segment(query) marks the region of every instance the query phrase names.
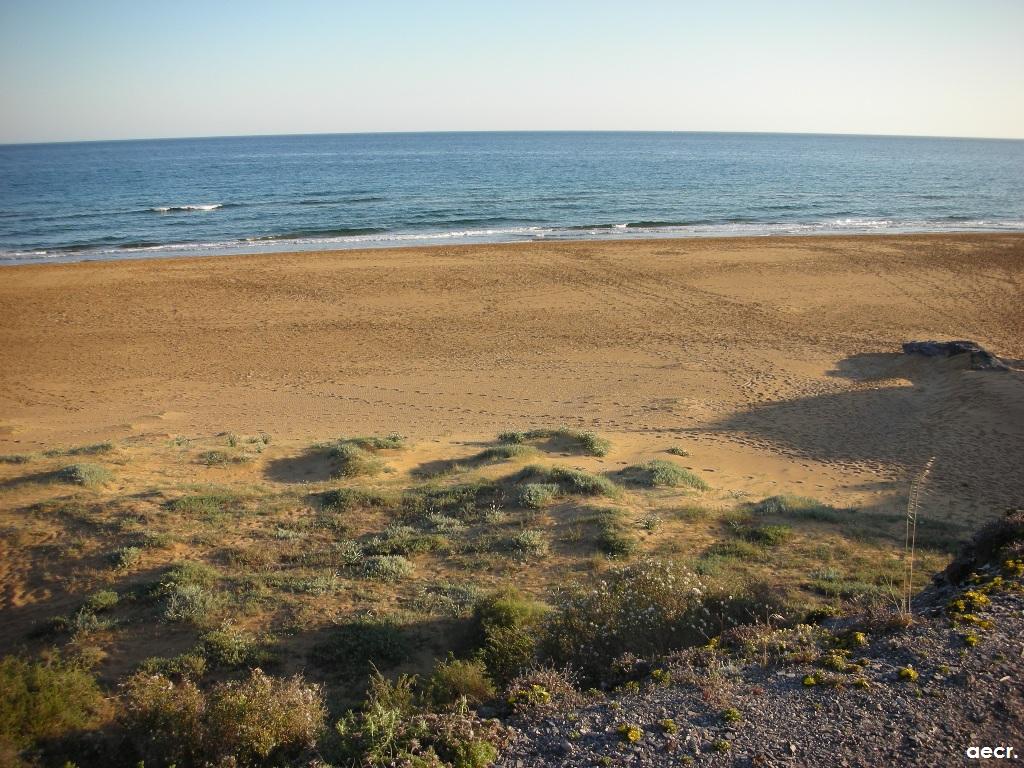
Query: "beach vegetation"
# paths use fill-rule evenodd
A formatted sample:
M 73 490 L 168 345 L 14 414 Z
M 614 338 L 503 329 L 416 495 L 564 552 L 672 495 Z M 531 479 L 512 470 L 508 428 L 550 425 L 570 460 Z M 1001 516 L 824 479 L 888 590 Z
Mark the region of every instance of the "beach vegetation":
M 78 731 L 98 725 L 104 719 L 109 707 L 94 675 L 82 666 L 56 655 L 44 659 L 34 660 L 20 656 L 4 656 L 0 661 L 0 751 L 6 742 L 17 750 L 25 749 L 37 741 L 59 739 Z
M 656 459 L 637 465 L 633 465 L 622 470 L 621 475 L 625 480 L 647 487 L 655 488 L 662 487 L 685 487 L 705 491 L 709 489 L 708 484 L 702 479 L 691 472 L 668 461 Z
M 545 440 L 561 441 L 575 447 L 586 454 L 601 457 L 606 456 L 610 449 L 611 442 L 590 431 L 561 427 L 552 429 L 536 429 L 525 431 L 511 431 L 503 432 L 498 435 L 498 442 L 509 444 L 524 444 L 532 441 Z
M 285 679 L 271 677 L 254 668 L 247 679 L 220 682 L 203 692 L 190 678 L 176 682 L 161 675 L 138 672 L 122 685 L 122 723 L 129 742 L 141 759 L 156 764 L 223 764 L 258 765 L 278 763 L 313 747 L 324 730 L 327 713 L 320 687 L 306 682 L 299 676 Z
M 63 468 L 58 473 L 58 477 L 65 482 L 90 488 L 98 488 L 112 481 L 112 474 L 107 468 L 101 465 L 89 463 L 76 463 Z
M 611 480 L 606 477 L 581 470 L 560 466 L 547 467 L 538 465 L 531 465 L 524 469 L 520 476 L 524 479 L 528 479 L 543 484 L 557 485 L 562 493 L 574 495 L 588 495 L 617 496 L 620 491 L 619 487 Z

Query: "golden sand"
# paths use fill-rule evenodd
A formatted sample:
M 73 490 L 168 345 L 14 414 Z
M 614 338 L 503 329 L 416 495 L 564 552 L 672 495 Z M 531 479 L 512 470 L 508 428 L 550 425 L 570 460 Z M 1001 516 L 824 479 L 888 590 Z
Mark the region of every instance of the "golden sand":
M 963 518 L 989 517 L 1024 498 L 1024 390 L 1021 373 L 972 372 L 959 363 L 910 358 L 899 354 L 901 341 L 926 338 L 969 338 L 1014 361 L 1024 357 L 1024 236 L 973 234 L 575 242 L 352 251 L 10 267 L 0 270 L 0 453 L 26 453 L 57 445 L 264 430 L 275 436 L 268 461 L 310 442 L 343 434 L 403 432 L 420 445 L 410 461 L 422 462 L 506 429 L 566 425 L 596 430 L 612 439 L 616 450 L 591 465 L 609 469 L 680 445 L 692 454 L 688 464 L 720 489 L 754 495 L 791 490 L 838 503 L 900 508 L 909 473 L 929 456 L 937 456 L 927 503 Z M 269 484 L 285 481 L 257 466 L 246 470 Z

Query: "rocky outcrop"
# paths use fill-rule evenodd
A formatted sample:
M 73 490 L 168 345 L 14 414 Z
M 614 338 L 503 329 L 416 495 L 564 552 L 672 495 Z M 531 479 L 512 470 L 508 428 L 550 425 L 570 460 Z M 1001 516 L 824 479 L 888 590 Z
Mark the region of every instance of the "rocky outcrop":
M 954 340 L 952 341 L 913 341 L 904 343 L 902 347 L 905 354 L 916 354 L 931 357 L 951 357 L 965 354 L 970 355 L 970 365 L 972 370 L 1009 370 L 1009 366 L 1002 360 L 975 342 L 966 340 Z

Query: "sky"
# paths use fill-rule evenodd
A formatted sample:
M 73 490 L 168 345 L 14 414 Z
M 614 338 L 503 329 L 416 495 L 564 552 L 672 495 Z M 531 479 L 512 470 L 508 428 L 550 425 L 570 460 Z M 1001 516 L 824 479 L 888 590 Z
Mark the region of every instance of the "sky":
M 190 136 L 445 130 L 647 130 L 848 133 L 1024 138 L 1024 0 L 845 0 L 593 1 L 303 0 L 204 0 L 0 0 L 0 143 Z

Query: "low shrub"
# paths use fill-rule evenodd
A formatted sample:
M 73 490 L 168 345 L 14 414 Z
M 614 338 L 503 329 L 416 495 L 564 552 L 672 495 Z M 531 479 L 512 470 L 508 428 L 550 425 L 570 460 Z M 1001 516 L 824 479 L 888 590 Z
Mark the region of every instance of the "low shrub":
M 393 684 L 376 672 L 371 678 L 368 694 L 361 710 L 348 712 L 335 726 L 339 742 L 339 754 L 331 762 L 375 768 L 396 765 L 419 766 L 436 766 L 440 768 L 486 768 L 497 756 L 499 747 L 508 742 L 508 734 L 496 720 L 483 720 L 467 710 L 458 708 L 451 712 L 435 713 L 423 711 L 416 703 L 415 678 L 402 675 Z
M 186 678 L 196 680 L 202 677 L 207 671 L 207 660 L 201 651 L 193 650 L 169 658 L 163 657 L 151 657 L 140 663 L 138 671 L 144 672 L 150 675 L 161 675 L 178 679 Z
M 412 651 L 410 641 L 402 629 L 386 621 L 370 618 L 362 618 L 332 628 L 326 638 L 311 649 L 311 658 L 318 666 L 343 676 L 364 675 L 371 666 L 383 669 L 397 665 L 408 659 Z
M 387 495 L 382 493 L 360 489 L 350 488 L 331 489 L 321 495 L 321 506 L 325 511 L 338 512 L 346 512 L 357 509 L 385 508 L 393 504 L 393 499 Z
M 401 555 L 445 549 L 450 543 L 443 535 L 422 533 L 411 526 L 399 524 L 392 524 L 379 535 L 371 538 L 363 546 L 365 553 L 373 555 Z
M 333 477 L 346 477 L 371 476 L 381 473 L 385 467 L 385 463 L 371 452 L 352 444 L 342 443 L 335 446 L 328 450 L 328 455 L 334 465 L 332 473 Z
M 469 583 L 459 584 L 444 582 L 422 587 L 418 595 L 411 600 L 411 607 L 415 610 L 427 613 L 434 613 L 458 618 L 469 616 L 472 612 L 474 605 L 480 600 L 480 590 L 476 585 Z
M 92 488 L 104 485 L 112 480 L 112 475 L 110 471 L 101 465 L 86 463 L 76 463 L 63 468 L 58 473 L 58 477 L 65 482 Z
M 517 498 L 519 505 L 529 509 L 540 509 L 548 505 L 554 501 L 558 494 L 560 489 L 557 484 L 549 483 L 527 483 L 520 487 Z
M 373 436 L 368 436 L 349 438 L 345 439 L 341 442 L 354 445 L 365 450 L 395 450 L 405 448 L 405 437 L 397 433 L 391 433 L 385 437 Z
M 622 470 L 622 476 L 631 481 L 649 487 L 687 487 L 703 491 L 709 490 L 709 486 L 705 481 L 690 471 L 668 461 L 656 459 L 637 465 L 633 465 Z
M 138 564 L 141 559 L 142 550 L 138 547 L 130 546 L 125 546 L 117 549 L 110 553 L 108 559 L 112 567 L 121 570 L 126 570 L 131 568 Z
M 427 696 L 434 705 L 447 708 L 463 700 L 470 706 L 477 707 L 493 699 L 496 695 L 496 689 L 488 674 L 485 663 L 481 659 L 461 660 L 450 657 L 446 660 L 437 662 L 426 687 Z
M 613 523 L 604 523 L 599 528 L 595 542 L 598 549 L 608 557 L 625 559 L 631 556 L 638 548 L 638 543 L 635 537 L 622 527 Z
M 510 547 L 511 551 L 515 557 L 521 560 L 528 560 L 547 557 L 550 552 L 550 543 L 543 531 L 536 529 L 525 529 L 511 536 Z
M 414 571 L 414 565 L 401 555 L 371 555 L 361 561 L 361 575 L 365 578 L 372 580 L 391 583 L 410 578 Z
M 583 697 L 578 689 L 576 676 L 567 670 L 550 667 L 536 667 L 525 671 L 509 682 L 506 691 L 506 701 L 513 710 L 520 714 L 549 714 L 553 711 L 566 710 L 582 703 Z
M 17 656 L 7 656 L 0 659 L 0 756 L 4 743 L 11 744 L 18 750 L 30 747 L 37 741 L 59 739 L 80 730 L 96 726 L 107 712 L 104 697 L 93 675 L 84 668 L 55 656 L 47 660 L 33 661 Z
M 107 453 L 114 451 L 115 447 L 112 442 L 107 441 L 98 443 L 68 448 L 61 448 L 49 449 L 43 452 L 43 455 L 47 457 L 70 456 L 95 455 Z
M 122 687 L 124 702 L 122 721 L 128 741 L 142 758 L 155 764 L 222 764 L 259 765 L 277 762 L 313 747 L 323 730 L 326 714 L 320 687 L 304 682 L 299 675 L 289 679 L 272 678 L 255 668 L 247 680 L 218 683 L 205 694 L 189 679 L 176 683 L 163 676 L 140 672 L 129 678 Z
M 835 523 L 842 522 L 848 517 L 848 511 L 842 510 L 808 497 L 792 495 L 777 495 L 765 499 L 752 506 L 752 513 L 764 516 L 787 517 L 793 519 L 801 519 Z
M 200 562 L 186 561 L 174 565 L 166 574 L 158 589 L 164 600 L 164 618 L 170 621 L 182 621 L 201 627 L 210 625 L 223 609 L 227 601 L 227 596 L 213 589 L 219 580 L 219 573 L 210 566 Z
M 595 582 L 556 592 L 554 608 L 545 625 L 541 642 L 542 652 L 558 666 L 570 665 L 581 670 L 592 680 L 600 680 L 610 668 L 613 661 L 627 652 L 646 658 L 689 645 L 706 641 L 712 630 L 705 602 L 708 587 L 701 578 L 675 563 L 644 559 L 637 563 L 611 569 Z
M 227 668 L 235 668 L 247 666 L 257 666 L 267 661 L 268 655 L 261 640 L 254 634 L 235 626 L 229 622 L 224 622 L 219 628 L 206 633 L 201 638 L 206 658 L 216 667 Z
M 742 560 L 755 561 L 763 560 L 765 556 L 764 548 L 742 539 L 738 540 L 717 542 L 708 547 L 701 555 L 701 559 L 711 561 L 722 558 L 730 558 Z
M 119 603 L 119 596 L 117 592 L 112 590 L 101 590 L 92 594 L 86 601 L 84 606 L 86 609 L 95 613 L 103 612 L 113 608 Z
M 734 528 L 735 534 L 747 541 L 765 546 L 778 546 L 791 538 L 793 533 L 789 526 L 781 525 L 740 526 Z
M 521 444 L 531 440 L 550 439 L 560 439 L 576 445 L 584 452 L 591 455 L 602 457 L 608 454 L 611 446 L 610 442 L 591 431 L 577 430 L 563 427 L 555 429 L 536 429 L 523 432 L 504 432 L 498 435 L 498 440 L 503 443 L 512 444 Z
M 541 483 L 556 484 L 562 492 L 578 495 L 591 495 L 616 496 L 620 490 L 614 482 L 603 476 L 561 466 L 546 467 L 534 465 L 526 468 L 522 476 L 537 478 Z
M 186 495 L 172 501 L 169 506 L 170 510 L 176 514 L 203 518 L 210 522 L 218 521 L 227 514 L 236 512 L 241 509 L 241 498 L 234 493 L 223 491 L 214 491 L 214 492 Z
M 488 448 L 476 455 L 473 459 L 473 463 L 479 463 L 494 462 L 515 459 L 522 459 L 537 456 L 538 450 L 532 446 L 519 443 L 511 443 Z
M 492 679 L 503 685 L 534 664 L 536 656 L 536 640 L 537 630 L 548 610 L 546 605 L 526 597 L 514 589 L 506 588 L 490 595 L 479 602 L 474 612 L 474 625 L 483 660 Z

